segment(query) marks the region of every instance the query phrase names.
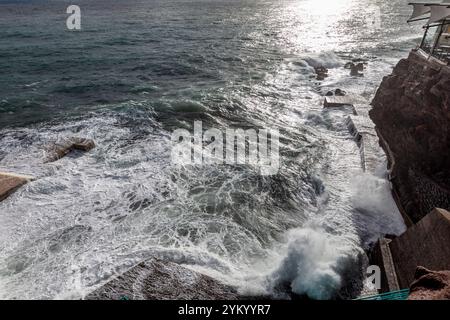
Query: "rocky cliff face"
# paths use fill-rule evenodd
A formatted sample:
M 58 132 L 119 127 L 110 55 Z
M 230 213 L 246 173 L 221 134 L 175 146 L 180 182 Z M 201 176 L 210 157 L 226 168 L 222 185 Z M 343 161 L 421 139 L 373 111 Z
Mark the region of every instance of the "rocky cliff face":
M 403 214 L 409 222 L 416 223 L 435 207 L 450 209 L 450 67 L 428 59 L 419 52 L 412 52 L 408 58 L 401 60 L 390 75 L 385 77 L 372 103 L 373 107 L 369 115 L 376 125 L 380 141 L 388 156 L 391 168 L 391 178 L 394 196 Z

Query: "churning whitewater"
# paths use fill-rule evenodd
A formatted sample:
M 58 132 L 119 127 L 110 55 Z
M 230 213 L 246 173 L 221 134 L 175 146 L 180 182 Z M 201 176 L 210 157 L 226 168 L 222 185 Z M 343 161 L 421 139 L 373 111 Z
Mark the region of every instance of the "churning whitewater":
M 374 176 L 362 171 L 360 151 L 345 123 L 352 110 L 323 109 L 324 94 L 339 88 L 371 99 L 383 74 L 417 42 L 414 30 L 403 23 L 403 1 L 334 1 L 330 9 L 316 10 L 312 0 L 294 1 L 132 1 L 80 1 L 87 9 L 82 32 L 74 33 L 44 26 L 65 23 L 52 15 L 59 10 L 58 2 L 6 5 L 0 11 L 0 57 L 0 67 L 6 71 L 0 77 L 0 170 L 28 174 L 37 178 L 0 203 L 0 299 L 79 299 L 117 275 L 147 258 L 156 257 L 177 263 L 237 287 L 240 293 L 288 298 L 290 292 L 316 299 L 349 298 L 362 292 L 367 263 L 364 251 L 382 234 L 400 234 L 405 228 L 390 194 L 384 162 Z M 179 128 L 193 131 L 194 121 L 202 121 L 204 128 L 272 128 L 280 131 L 280 170 L 276 175 L 264 176 L 255 168 L 244 165 L 204 165 L 176 167 L 171 164 L 171 133 Z M 74 135 L 95 140 L 97 147 L 88 153 L 74 153 L 54 163 L 44 163 L 46 146 Z M 364 77 L 352 77 L 343 65 L 351 61 L 365 62 Z M 367 27 L 374 10 L 381 10 L 385 28 Z M 322 81 L 317 80 L 314 67 L 328 67 L 330 76 Z M 392 31 L 401 37 L 395 44 L 390 40 Z M 28 21 L 30 11 L 39 18 Z

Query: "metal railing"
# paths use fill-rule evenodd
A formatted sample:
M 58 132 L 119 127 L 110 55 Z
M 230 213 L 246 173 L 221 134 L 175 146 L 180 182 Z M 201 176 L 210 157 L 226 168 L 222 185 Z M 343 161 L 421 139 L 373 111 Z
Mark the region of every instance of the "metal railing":
M 450 63 L 450 34 L 449 32 L 450 20 L 445 20 L 436 24 L 428 25 L 425 27 L 425 31 L 420 47 L 423 51 L 445 63 Z M 435 29 L 435 33 L 431 34 L 430 30 Z M 430 34 L 432 38 L 430 40 Z
M 354 300 L 407 300 L 409 296 L 410 292 L 410 289 L 403 289 L 403 290 L 385 293 L 383 294 L 368 296 L 358 298 Z

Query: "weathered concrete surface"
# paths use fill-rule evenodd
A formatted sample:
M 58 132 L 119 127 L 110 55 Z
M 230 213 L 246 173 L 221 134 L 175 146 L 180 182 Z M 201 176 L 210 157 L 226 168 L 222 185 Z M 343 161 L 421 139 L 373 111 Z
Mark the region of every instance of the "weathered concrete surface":
M 93 140 L 89 139 L 75 137 L 71 137 L 71 138 L 56 142 L 52 145 L 48 147 L 46 151 L 47 155 L 44 163 L 54 162 L 64 157 L 71 152 L 75 150 L 78 150 L 86 152 L 91 150 L 95 148 L 95 144 Z
M 395 291 L 397 291 L 401 289 L 399 284 L 395 267 L 392 255 L 389 246 L 391 239 L 381 238 L 376 244 L 372 251 L 370 255 L 370 261 L 372 265 L 376 265 L 380 267 L 381 275 L 381 292 L 385 293 Z
M 85 297 L 86 300 L 123 300 L 127 299 L 132 300 L 230 300 L 237 299 L 238 296 L 234 289 L 223 284 L 209 277 L 185 268 L 177 264 L 153 259 L 151 259 L 136 266 L 117 278 L 109 282 Z
M 402 235 L 391 241 L 389 245 L 395 267 L 400 288 L 408 288 L 415 278 L 416 267 L 421 266 L 433 270 L 450 270 L 450 212 L 440 209 L 435 209 L 418 223 L 410 228 Z
M 418 267 L 415 274 L 415 279 L 410 288 L 410 293 L 409 300 L 450 300 L 450 271 L 439 271 L 441 272 L 432 271 L 422 267 Z
M 369 116 L 369 111 L 371 107 L 365 98 L 361 96 L 353 94 L 348 94 L 343 96 L 326 96 L 324 102 L 324 108 L 339 107 L 352 106 L 354 115 L 349 116 L 347 120 L 347 126 L 350 132 L 354 137 L 360 149 L 361 161 L 362 168 L 365 172 L 374 173 L 380 164 L 380 160 L 382 151 L 379 145 L 374 123 L 371 120 Z
M 412 52 L 408 59 L 401 60 L 390 75 L 385 77 L 372 103 L 373 108 L 369 113 L 380 135 L 381 144 L 389 159 L 393 192 L 400 210 L 403 214 L 408 216 L 413 223 L 418 222 L 435 207 L 450 209 L 450 68 L 434 61 L 428 60 L 416 52 Z
M 368 105 L 365 109 L 362 105 L 357 104 L 355 110 L 356 115 L 351 115 L 347 120 L 347 124 L 349 131 L 353 134 L 360 149 L 361 159 L 362 166 L 365 172 L 374 173 L 380 164 L 381 154 L 382 156 L 382 150 L 379 144 L 379 140 L 375 130 L 375 126 L 368 116 Z
M 32 177 L 26 176 L 22 176 L 9 173 L 6 173 L 0 172 L 0 201 L 3 201 L 5 199 L 19 188 L 25 184 L 32 180 Z
M 334 107 L 349 106 L 353 106 L 357 104 L 365 103 L 366 101 L 364 98 L 358 95 L 352 94 L 348 94 L 344 96 L 329 96 L 325 97 L 324 103 L 324 107 L 329 108 Z

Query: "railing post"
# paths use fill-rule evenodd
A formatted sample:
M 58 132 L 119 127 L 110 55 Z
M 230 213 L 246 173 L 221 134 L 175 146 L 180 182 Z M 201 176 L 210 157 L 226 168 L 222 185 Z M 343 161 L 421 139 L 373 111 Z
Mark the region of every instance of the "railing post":
M 432 49 L 430 54 L 431 56 L 433 55 L 436 48 L 439 42 L 444 29 L 445 20 L 443 20 L 441 25 L 440 28 L 438 35 Z
M 428 34 L 429 28 L 431 27 L 427 26 L 425 29 L 425 32 L 420 45 L 419 48 L 422 49 L 423 49 L 423 47 L 425 43 L 426 38 Z

